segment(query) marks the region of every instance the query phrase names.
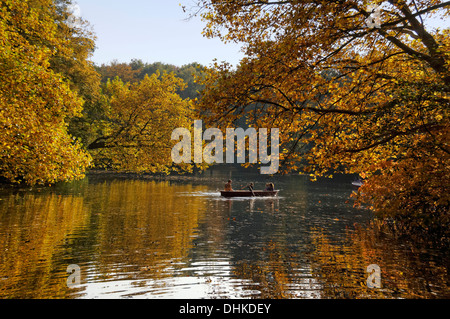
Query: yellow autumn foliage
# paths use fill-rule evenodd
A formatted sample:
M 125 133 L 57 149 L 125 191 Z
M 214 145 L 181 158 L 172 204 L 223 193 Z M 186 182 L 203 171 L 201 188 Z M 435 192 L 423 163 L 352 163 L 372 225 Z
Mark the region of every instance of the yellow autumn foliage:
M 80 113 L 83 101 L 70 88 L 68 81 L 60 74 L 53 71 L 50 67 L 50 59 L 57 54 L 70 54 L 66 46 L 66 41 L 57 35 L 58 27 L 53 18 L 55 9 L 49 0 L 6 0 L 1 2 L 0 11 L 0 167 L 0 175 L 9 180 L 16 182 L 23 181 L 30 184 L 41 183 L 49 183 L 81 177 L 90 162 L 90 157 L 72 138 L 67 132 L 67 119 Z
M 183 100 L 176 91 L 185 87 L 183 80 L 170 73 L 161 74 L 157 72 L 150 76 L 146 76 L 142 81 L 135 83 L 125 83 L 117 77 L 107 82 L 104 94 L 107 99 L 104 124 L 101 135 L 89 144 L 88 148 L 95 159 L 97 167 L 104 167 L 124 171 L 160 173 L 167 172 L 172 168 L 171 150 L 175 142 L 171 140 L 171 134 L 174 129 L 180 127 L 190 127 L 191 104 L 190 100 Z
M 170 140 L 172 129 L 179 127 L 189 127 L 190 101 L 182 99 L 178 93 L 187 85 L 173 74 L 154 74 L 132 84 L 115 79 L 102 86 L 101 78 L 90 59 L 95 46 L 95 37 L 88 27 L 88 22 L 79 18 L 74 25 L 70 15 L 71 0 L 28 0 L 24 1 L 6 0 L 0 2 L 0 122 L 0 179 L 15 183 L 49 184 L 83 177 L 87 167 L 110 168 L 117 170 L 158 173 L 167 172 L 172 168 L 171 148 L 174 143 Z M 190 170 L 190 165 L 173 169 Z

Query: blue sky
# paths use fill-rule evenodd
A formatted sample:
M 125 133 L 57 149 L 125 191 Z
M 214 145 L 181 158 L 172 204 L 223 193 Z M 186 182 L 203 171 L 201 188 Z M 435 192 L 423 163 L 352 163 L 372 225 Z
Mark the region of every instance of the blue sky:
M 219 61 L 226 61 L 236 65 L 243 55 L 240 51 L 240 46 L 233 44 L 224 44 L 218 39 L 206 39 L 201 33 L 205 24 L 200 18 L 195 18 L 185 21 L 189 13 L 184 13 L 180 5 L 191 6 L 194 0 L 76 0 L 81 12 L 82 18 L 90 22 L 97 37 L 96 44 L 97 48 L 92 59 L 97 64 L 107 63 L 116 60 L 120 62 L 128 62 L 135 57 L 149 63 L 160 62 L 173 64 L 179 66 L 193 62 L 198 62 L 204 65 L 209 65 L 215 58 Z

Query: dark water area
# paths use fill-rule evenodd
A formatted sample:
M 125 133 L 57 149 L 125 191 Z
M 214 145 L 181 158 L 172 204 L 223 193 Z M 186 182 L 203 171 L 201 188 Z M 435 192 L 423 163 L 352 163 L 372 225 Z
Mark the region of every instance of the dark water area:
M 92 174 L 83 180 L 47 188 L 0 189 L 0 298 L 296 298 L 450 298 L 449 254 L 447 250 L 418 245 L 406 240 L 399 240 L 377 228 L 372 213 L 367 210 L 354 208 L 350 194 L 356 189 L 351 185 L 352 177 L 346 176 L 312 182 L 305 176 L 266 176 L 240 169 L 219 168 L 208 171 L 191 179 L 162 181 L 105 174 Z M 274 182 L 280 196 L 264 198 L 222 198 L 219 192 L 230 177 L 235 189 L 243 188 L 249 182 L 254 182 L 257 189 L 262 189 L 267 182 Z M 379 285 L 369 286 L 367 267 L 375 264 L 380 267 Z M 72 274 L 67 272 L 69 265 L 77 265 L 79 271 Z M 72 280 L 79 274 L 80 281 Z

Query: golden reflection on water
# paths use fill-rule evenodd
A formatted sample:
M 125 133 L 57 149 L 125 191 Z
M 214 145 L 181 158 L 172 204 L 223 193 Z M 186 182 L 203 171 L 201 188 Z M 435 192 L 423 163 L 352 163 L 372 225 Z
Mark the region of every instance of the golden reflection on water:
M 259 298 L 268 299 L 307 298 L 316 298 L 320 297 L 320 293 L 317 289 L 317 282 L 312 276 L 308 270 L 302 269 L 304 265 L 303 261 L 294 253 L 289 253 L 287 249 L 276 242 L 270 241 L 263 247 L 262 252 L 265 255 L 264 262 L 248 262 L 238 263 L 234 271 L 239 278 L 250 280 L 252 289 L 259 291 Z
M 396 238 L 395 234 L 389 232 L 379 221 L 375 220 L 367 226 L 357 226 L 355 230 L 348 231 L 344 242 L 334 242 L 324 229 L 314 229 L 312 236 L 314 249 L 311 260 L 315 275 L 323 281 L 322 294 L 323 298 L 350 298 L 361 299 L 374 298 L 378 299 L 393 298 L 450 298 L 449 255 L 436 248 L 415 246 L 414 243 Z M 368 276 L 367 267 L 373 264 L 379 265 L 380 269 L 381 287 L 369 287 L 367 283 Z
M 187 258 L 198 224 L 199 217 L 205 211 L 204 202 L 200 197 L 190 196 L 178 196 L 179 193 L 195 193 L 206 189 L 202 186 L 195 187 L 191 185 L 171 185 L 167 182 L 158 183 L 154 182 L 144 183 L 136 181 L 133 182 L 116 182 L 112 184 L 103 184 L 97 188 L 107 206 L 98 208 L 99 216 L 99 239 L 100 265 L 104 267 L 118 263 L 147 268 L 154 270 L 163 269 L 169 265 L 171 261 Z M 109 269 L 102 269 L 102 273 L 106 273 Z
M 186 260 L 194 238 L 199 216 L 205 211 L 204 202 L 200 197 L 190 196 L 179 197 L 177 193 L 193 193 L 204 190 L 203 186 L 181 185 L 171 185 L 167 182 L 147 182 L 126 180 L 84 185 L 79 196 L 46 192 L 29 194 L 29 193 L 11 195 L 0 200 L 0 298 L 66 298 L 73 292 L 67 288 L 66 280 L 69 275 L 66 271 L 68 264 L 79 264 L 83 272 L 91 267 L 95 267 L 95 275 L 88 280 L 106 280 L 117 277 L 123 273 L 125 277 L 137 273 L 150 275 L 157 278 L 164 275 L 162 271 L 175 260 Z
M 84 200 L 80 197 L 51 194 L 45 195 L 28 194 L 22 195 L 17 194 L 3 200 L 0 204 L 0 214 L 1 218 L 0 231 L 0 297 L 24 297 L 43 298 L 47 292 L 56 297 L 64 296 L 64 289 L 61 285 L 63 281 L 54 278 L 53 273 L 58 270 L 52 260 L 53 256 L 59 245 L 63 242 L 65 237 L 87 224 L 90 212 L 84 204 Z M 21 290 L 26 287 L 26 292 Z
M 291 177 L 283 186 L 285 190 L 281 199 L 243 199 L 229 200 L 221 198 L 211 184 L 178 183 L 125 179 L 83 181 L 46 189 L 4 191 L 0 192 L 0 298 L 68 298 L 127 297 L 226 298 L 235 297 L 272 299 L 277 298 L 449 298 L 448 252 L 416 247 L 407 242 L 399 241 L 379 228 L 375 222 L 367 226 L 353 227 L 357 212 L 345 206 L 345 191 L 322 190 L 316 185 L 311 189 Z M 368 288 L 366 267 L 375 263 L 381 267 L 382 288 Z M 72 264 L 80 265 L 81 272 L 81 286 L 74 289 L 67 288 L 67 267 Z

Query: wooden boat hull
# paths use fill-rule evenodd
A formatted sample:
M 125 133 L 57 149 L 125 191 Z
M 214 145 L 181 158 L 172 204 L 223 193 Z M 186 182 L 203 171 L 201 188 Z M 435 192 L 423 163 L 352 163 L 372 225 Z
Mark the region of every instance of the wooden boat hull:
M 271 191 L 255 190 L 252 192 L 248 190 L 238 190 L 234 191 L 220 191 L 222 197 L 268 197 L 277 196 L 278 192 L 278 190 Z

